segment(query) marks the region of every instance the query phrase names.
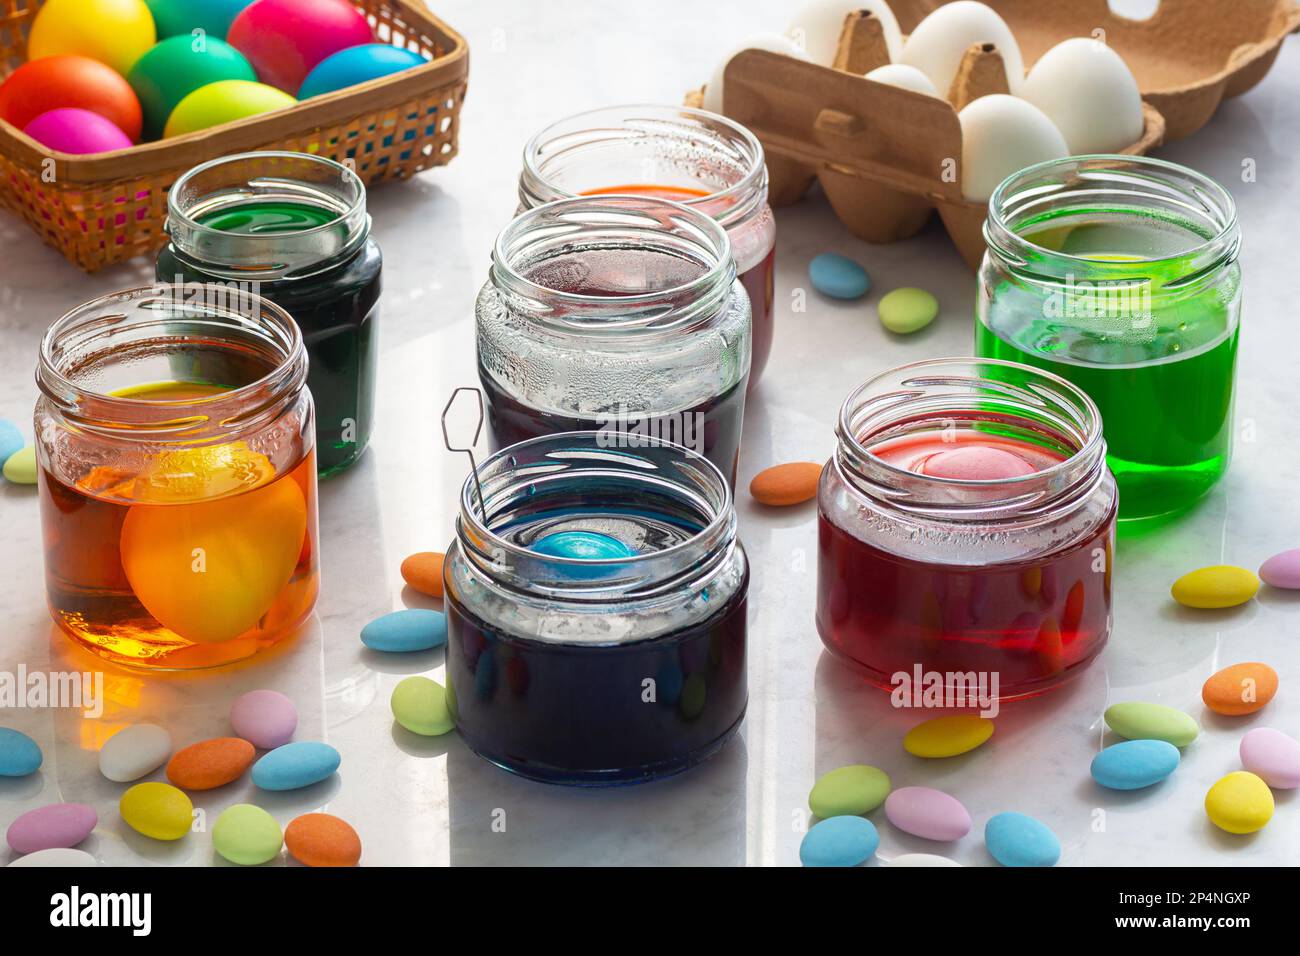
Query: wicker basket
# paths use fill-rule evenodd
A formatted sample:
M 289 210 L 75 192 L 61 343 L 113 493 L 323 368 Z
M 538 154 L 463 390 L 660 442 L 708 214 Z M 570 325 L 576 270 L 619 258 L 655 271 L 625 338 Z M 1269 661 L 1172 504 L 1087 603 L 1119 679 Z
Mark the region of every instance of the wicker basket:
M 290 108 L 201 131 L 85 158 L 51 151 L 7 123 L 0 120 L 0 203 L 18 213 L 49 243 L 86 271 L 151 252 L 165 243 L 166 192 L 179 176 L 194 165 L 221 155 L 259 149 L 279 149 L 314 153 L 349 164 L 366 183 L 402 178 L 449 161 L 457 152 L 458 118 L 468 81 L 468 46 L 463 38 L 429 13 L 419 0 L 352 0 L 373 24 L 378 40 L 413 50 L 430 59 L 428 64 L 303 102 Z M 0 73 L 6 76 L 25 60 L 27 29 L 44 0 L 0 0 Z

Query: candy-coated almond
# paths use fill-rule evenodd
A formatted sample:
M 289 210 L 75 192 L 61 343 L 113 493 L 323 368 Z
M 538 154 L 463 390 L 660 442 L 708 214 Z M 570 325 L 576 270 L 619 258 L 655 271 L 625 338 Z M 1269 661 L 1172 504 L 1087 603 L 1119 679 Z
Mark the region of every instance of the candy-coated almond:
M 823 466 L 812 462 L 793 462 L 768 468 L 755 475 L 750 484 L 750 493 L 759 503 L 770 506 L 788 506 L 803 503 L 816 497 L 818 482 Z
M 417 675 L 404 678 L 395 686 L 390 699 L 391 709 L 397 722 L 411 732 L 424 736 L 439 736 L 453 730 L 454 722 L 448 708 L 444 687 L 431 679 Z
M 1199 725 L 1189 714 L 1164 705 L 1134 701 L 1112 704 L 1104 713 L 1104 721 L 1116 734 L 1128 739 L 1150 739 L 1163 740 L 1181 749 L 1191 743 L 1199 735 Z
M 1262 564 L 1259 570 L 1259 576 L 1263 582 L 1275 588 L 1300 589 L 1300 548 L 1282 552 L 1271 557 Z
M 193 804 L 185 793 L 173 786 L 159 782 L 145 782 L 129 788 L 120 799 L 119 810 L 124 821 L 139 833 L 156 840 L 173 841 L 184 837 L 190 830 L 193 818 Z
M 1263 828 L 1270 820 L 1274 811 L 1274 798 L 1266 783 L 1257 775 L 1244 771 L 1237 771 L 1226 775 L 1214 784 L 1207 793 L 1205 800 L 1206 813 L 1214 824 L 1229 833 L 1240 834 L 1253 833 Z
M 321 813 L 308 813 L 292 820 L 284 832 L 284 842 L 290 853 L 298 862 L 310 867 L 352 867 L 359 862 L 362 851 L 361 841 L 353 827 L 343 820 L 333 815 Z
M 283 844 L 283 835 L 278 823 L 271 814 L 262 808 L 249 804 L 236 804 L 224 810 L 213 825 L 212 840 L 214 849 L 225 859 L 236 864 L 250 866 L 263 864 L 275 858 Z
M 927 758 L 941 758 L 955 756 L 972 750 L 982 745 L 992 736 L 994 729 L 993 721 L 976 715 L 949 715 L 930 719 L 918 725 L 908 732 L 903 741 L 904 750 L 916 756 Z
M 1250 662 L 1232 665 L 1217 672 L 1203 684 L 1202 697 L 1206 706 L 1217 713 L 1232 716 L 1239 716 L 1253 713 L 1264 707 L 1275 695 L 1280 682 L 1277 674 L 1268 664 Z
M 869 765 L 850 765 L 830 771 L 819 778 L 809 795 L 809 807 L 816 816 L 824 819 L 841 815 L 861 815 L 880 807 L 891 790 L 890 778 L 882 771 Z
M 189 790 L 208 790 L 228 784 L 239 778 L 250 766 L 255 756 L 255 750 L 252 744 L 240 738 L 226 737 L 207 740 L 189 746 L 177 752 L 167 764 L 166 774 L 170 782 L 179 787 Z
M 1260 585 L 1259 578 L 1250 570 L 1238 567 L 1224 565 L 1201 568 L 1183 575 L 1172 585 L 1171 592 L 1174 599 L 1185 606 L 1202 609 L 1215 609 L 1233 607 L 1244 603 L 1254 597 Z
M 415 590 L 430 596 L 441 598 L 444 592 L 443 585 L 443 572 L 444 554 L 436 552 L 420 552 L 407 557 L 401 564 L 401 574 L 406 583 Z

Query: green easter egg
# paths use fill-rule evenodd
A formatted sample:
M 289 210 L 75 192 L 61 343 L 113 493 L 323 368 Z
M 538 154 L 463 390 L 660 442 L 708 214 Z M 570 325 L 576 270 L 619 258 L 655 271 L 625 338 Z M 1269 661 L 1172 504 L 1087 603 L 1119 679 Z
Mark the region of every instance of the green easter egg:
M 234 79 L 219 81 L 205 85 L 188 94 L 178 103 L 165 124 L 163 136 L 168 138 L 292 106 L 297 102 L 295 98 L 279 89 L 261 83 Z
M 210 37 L 224 39 L 234 19 L 253 0 L 145 0 L 155 21 L 158 38 L 190 35 L 195 31 L 201 31 Z
M 920 330 L 929 324 L 938 315 L 938 302 L 932 294 L 922 289 L 905 287 L 893 290 L 882 297 L 878 305 L 878 314 L 881 322 L 889 331 L 901 334 L 907 334 Z
M 188 94 L 209 84 L 225 80 L 257 81 L 253 67 L 241 53 L 223 40 L 210 36 L 193 36 L 186 34 L 164 40 L 145 53 L 136 63 L 127 77 L 141 104 L 144 120 L 144 137 L 151 140 L 160 137 L 173 110 Z
M 283 836 L 279 823 L 265 810 L 252 804 L 237 804 L 226 809 L 218 818 L 213 828 L 212 837 L 213 846 L 222 857 L 231 862 L 241 865 L 257 865 L 268 862 L 277 856 L 283 843 Z

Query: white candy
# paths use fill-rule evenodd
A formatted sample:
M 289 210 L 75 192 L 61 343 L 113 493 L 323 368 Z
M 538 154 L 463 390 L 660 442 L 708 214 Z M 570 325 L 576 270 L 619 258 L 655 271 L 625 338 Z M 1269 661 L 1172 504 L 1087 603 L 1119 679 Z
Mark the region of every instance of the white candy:
M 60 867 L 98 867 L 98 861 L 88 852 L 73 848 L 50 848 L 22 856 L 8 864 L 9 867 L 37 867 L 41 868 Z
M 1054 46 L 1041 57 L 1028 74 L 1021 95 L 1045 113 L 1060 130 L 1072 154 L 1116 152 L 1133 144 L 1142 136 L 1144 122 L 1138 85 L 1129 68 L 1118 54 L 1102 42 L 1088 38 L 1072 38 Z
M 900 28 L 892 11 L 884 0 L 812 0 L 804 5 L 792 20 L 785 33 L 802 47 L 811 61 L 826 66 L 832 66 L 846 17 L 850 12 L 861 11 L 870 12 L 880 21 L 890 61 L 897 61 L 901 53 L 903 44 Z
M 1005 21 L 989 7 L 973 0 L 957 0 L 939 7 L 922 21 L 910 35 L 901 54 L 900 62 L 916 67 L 928 75 L 941 95 L 946 98 L 966 51 L 974 44 L 993 43 L 1002 58 L 1006 71 L 1009 92 L 1019 95 L 1024 79 L 1023 59 L 1017 43 Z
M 895 867 L 960 867 L 961 864 L 948 858 L 938 855 L 922 853 L 912 853 L 898 856 L 889 861 L 888 866 Z
M 166 729 L 153 724 L 143 723 L 126 727 L 106 741 L 99 753 L 99 767 L 102 774 L 110 780 L 117 782 L 128 782 L 136 780 L 152 772 L 166 762 L 172 751 L 172 741 Z
M 864 75 L 866 79 L 923 94 L 942 99 L 929 77 L 917 68 L 903 64 L 892 63 L 877 68 Z
M 708 111 L 721 114 L 723 103 L 724 70 L 734 56 L 746 49 L 757 49 L 789 55 L 806 61 L 808 57 L 794 41 L 785 35 L 775 33 L 755 34 L 731 48 L 718 64 L 706 87 L 703 100 L 703 108 Z

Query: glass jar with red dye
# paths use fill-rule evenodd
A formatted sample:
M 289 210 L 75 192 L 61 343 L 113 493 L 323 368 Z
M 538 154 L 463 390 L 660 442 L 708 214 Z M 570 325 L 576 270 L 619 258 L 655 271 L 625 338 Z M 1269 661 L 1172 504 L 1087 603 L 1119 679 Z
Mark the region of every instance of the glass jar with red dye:
M 739 277 L 751 299 L 753 315 L 753 357 L 750 383 L 756 383 L 769 359 L 774 327 L 775 218 L 768 202 L 768 177 L 762 145 L 748 129 L 725 117 L 701 110 L 677 106 L 625 105 L 578 113 L 543 129 L 527 143 L 519 186 L 521 209 L 576 195 L 631 194 L 664 197 L 693 207 L 716 219 L 728 231 Z
M 973 686 L 988 687 L 991 696 L 1005 700 L 1035 695 L 1069 680 L 1098 655 L 1109 636 L 1117 490 L 1106 463 L 1101 417 L 1087 394 L 1058 376 L 1014 363 L 960 357 L 921 362 L 888 371 L 862 384 L 843 405 L 838 425 L 838 448 L 820 480 L 817 627 L 827 650 L 882 688 L 943 686 L 947 703 L 971 704 L 960 696 Z

